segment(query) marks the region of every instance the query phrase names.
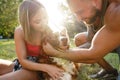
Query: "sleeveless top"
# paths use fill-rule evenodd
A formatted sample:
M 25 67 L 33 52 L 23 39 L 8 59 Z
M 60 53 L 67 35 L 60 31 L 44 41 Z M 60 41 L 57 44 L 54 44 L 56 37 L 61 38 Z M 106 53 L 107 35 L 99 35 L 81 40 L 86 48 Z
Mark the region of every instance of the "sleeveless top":
M 42 51 L 42 47 L 41 46 L 33 45 L 32 45 L 28 43 L 26 43 L 27 55 L 29 56 L 33 56 L 38 57 L 38 56 L 43 54 Z
M 94 35 L 104 24 L 104 16 L 108 6 L 109 6 L 109 1 L 107 0 L 102 0 L 102 7 L 100 17 L 99 15 L 100 21 L 98 25 L 95 25 L 93 24 L 88 27 L 88 36 L 87 37 L 89 42 L 90 40 L 90 43 Z

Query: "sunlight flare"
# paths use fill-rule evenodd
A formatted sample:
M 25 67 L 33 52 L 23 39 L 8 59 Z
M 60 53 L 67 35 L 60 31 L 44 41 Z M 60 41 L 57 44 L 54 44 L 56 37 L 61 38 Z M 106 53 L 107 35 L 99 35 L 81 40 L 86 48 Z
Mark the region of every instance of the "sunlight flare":
M 61 24 L 64 18 L 61 12 L 59 11 L 58 6 L 59 3 L 63 1 L 61 0 L 40 0 L 38 1 L 42 2 L 46 9 L 48 13 L 49 21 L 49 25 L 50 27 L 54 32 L 59 31 L 64 28 L 63 27 L 62 25 L 61 27 Z

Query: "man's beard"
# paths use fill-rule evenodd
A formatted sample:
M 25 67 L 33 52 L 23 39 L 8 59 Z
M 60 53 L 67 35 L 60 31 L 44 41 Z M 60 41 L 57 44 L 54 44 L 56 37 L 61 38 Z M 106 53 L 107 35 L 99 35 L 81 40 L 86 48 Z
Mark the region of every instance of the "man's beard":
M 99 17 L 101 14 L 100 10 L 99 10 L 95 8 L 94 7 L 94 12 L 95 12 L 94 16 L 91 17 L 88 22 L 85 23 L 90 24 L 96 23 L 95 22 L 98 16 Z

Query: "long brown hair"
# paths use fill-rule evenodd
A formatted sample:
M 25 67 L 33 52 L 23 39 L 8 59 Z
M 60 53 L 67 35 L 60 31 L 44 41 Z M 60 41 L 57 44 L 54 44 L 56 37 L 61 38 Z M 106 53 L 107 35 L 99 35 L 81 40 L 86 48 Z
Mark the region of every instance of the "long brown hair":
M 32 38 L 31 33 L 30 19 L 34 16 L 39 9 L 44 8 L 45 10 L 45 8 L 41 3 L 36 0 L 25 0 L 20 4 L 18 14 L 19 12 L 19 22 L 21 26 L 22 27 L 24 32 L 26 42 L 27 41 L 31 41 Z M 53 34 L 53 33 L 49 26 L 48 25 L 44 26 L 43 26 L 45 31 L 40 33 L 42 34 L 41 40 L 41 44 L 45 42 L 46 41 L 51 43 L 54 47 L 59 46 L 59 38 L 58 40 L 59 35 Z M 45 23 L 48 24 L 48 22 Z
M 44 8 L 44 7 L 41 3 L 36 0 L 24 0 L 20 5 L 18 10 L 19 18 L 19 22 L 21 26 L 22 27 L 24 32 L 25 38 L 26 41 L 30 41 L 32 36 L 31 35 L 31 30 L 30 26 L 31 28 L 30 24 L 30 20 L 36 13 L 40 8 Z

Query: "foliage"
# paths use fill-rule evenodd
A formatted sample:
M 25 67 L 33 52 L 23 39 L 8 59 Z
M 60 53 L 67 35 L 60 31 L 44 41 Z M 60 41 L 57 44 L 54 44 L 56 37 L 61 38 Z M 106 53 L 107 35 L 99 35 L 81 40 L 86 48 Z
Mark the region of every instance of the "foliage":
M 5 36 L 5 37 L 10 38 L 12 36 L 13 36 L 14 29 L 17 25 L 18 24 L 17 17 L 17 11 L 19 3 L 23 0 L 0 0 L 0 35 Z
M 62 25 L 66 27 L 68 31 L 68 33 L 70 37 L 74 37 L 74 35 L 80 32 L 86 31 L 86 26 L 82 21 L 78 22 L 76 18 L 72 12 L 70 11 L 69 7 L 62 3 L 58 5 L 59 9 L 63 15 L 64 16 L 64 20 Z

